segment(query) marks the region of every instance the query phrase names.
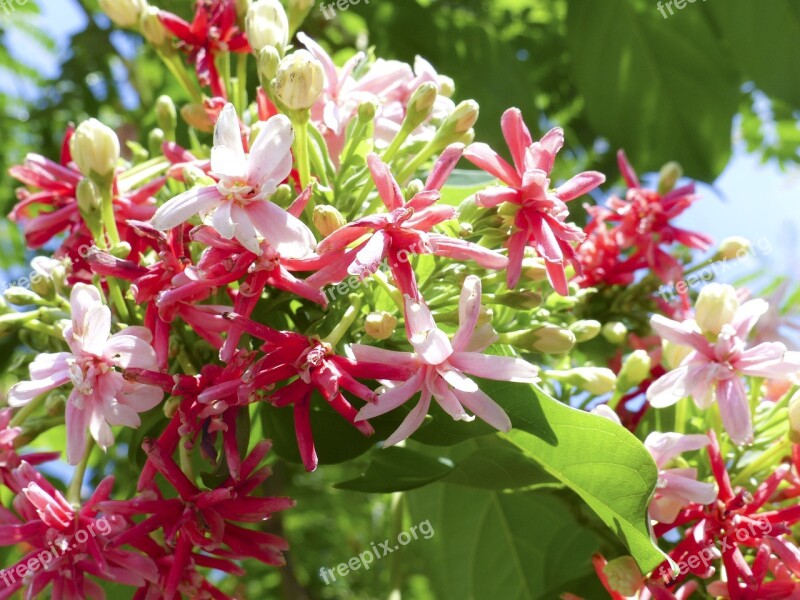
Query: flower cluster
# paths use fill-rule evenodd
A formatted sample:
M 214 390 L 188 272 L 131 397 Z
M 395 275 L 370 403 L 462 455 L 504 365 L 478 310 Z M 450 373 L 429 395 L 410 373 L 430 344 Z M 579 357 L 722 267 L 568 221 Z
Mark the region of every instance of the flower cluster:
M 658 191 L 645 190 L 622 152 L 618 159 L 628 192 L 589 209 L 588 225 L 570 216 L 569 202 L 598 191 L 606 176 L 577 168 L 564 154 L 565 131 L 554 127 L 535 142 L 518 109 L 506 110 L 500 125 L 512 162 L 473 137 L 478 108 L 474 101 L 453 102 L 454 84 L 420 57 L 412 65 L 356 53 L 340 67 L 317 41 L 297 30 L 306 10 L 294 3 L 288 14 L 278 0 L 198 0 L 191 22 L 139 0 L 99 3 L 117 25 L 137 29 L 156 50 L 187 95 L 180 114 L 194 141 L 190 150 L 177 144 L 178 111 L 172 98 L 160 97 L 155 108 L 162 143 L 127 162 L 114 131 L 92 118 L 67 133 L 59 163 L 33 153 L 10 172 L 22 185 L 11 217 L 22 225 L 30 248 L 56 248 L 33 289 L 9 288 L 4 297 L 27 312 L 1 306 L 0 331 L 17 333 L 31 351 L 0 415 L 0 482 L 13 496 L 13 510 L 0 509 L 1 544 L 21 544 L 17 566 L 102 519 L 109 527 L 0 591 L 2 599 L 23 587 L 30 598 L 49 588 L 52 598 L 101 597 L 100 580 L 137 588 L 136 598 L 227 598 L 218 575 L 243 575 L 249 560 L 280 567 L 289 544 L 271 524 L 296 503 L 268 488 L 272 445 L 260 432 L 280 430 L 280 455 L 312 471 L 327 460 L 321 441 L 331 423 L 389 447 L 444 426 L 507 433 L 517 424 L 505 398 L 489 396 L 486 380 L 538 385 L 575 406 L 590 408 L 636 433 L 651 409 L 676 405 L 676 431 L 649 431 L 644 443 L 660 474 L 649 512 L 656 535 L 682 534 L 669 555 L 677 562 L 733 536 L 733 546 L 709 556 L 725 566 L 708 591 L 729 598 L 788 598 L 800 591 L 800 552 L 788 538 L 800 512 L 784 503 L 799 494 L 798 459 L 778 467 L 749 496 L 743 485 L 790 456 L 793 437 L 786 430 L 741 466 L 739 448 L 756 443 L 762 422 L 787 407 L 800 371 L 800 354 L 773 340 L 748 340 L 768 304 L 716 283 L 701 290 L 693 313 L 687 293 L 678 306 L 655 302 L 652 280 L 679 280 L 685 267 L 668 246 L 705 250 L 712 240 L 670 223 L 697 199 L 692 185 L 679 186 L 675 166 L 664 169 Z M 64 494 L 36 468 L 60 454 L 21 451 L 25 444 L 62 424 L 66 426 L 65 460 L 77 469 Z M 137 485 L 107 476 L 86 498 L 83 477 L 124 447 L 139 464 Z M 462 157 L 493 179 L 468 198 L 451 195 Z M 660 571 L 641 578 L 626 596 L 672 598 Z M 683 599 L 717 571 L 708 563 L 688 570 L 692 577 L 674 597 Z M 606 589 L 622 598 L 609 563 L 599 556 L 595 564 Z M 736 453 L 738 488 L 730 482 L 724 452 Z M 652 313 L 651 328 L 623 320 L 629 314 Z M 761 396 L 765 377 L 782 386 L 768 401 Z M 257 64 L 258 84 L 247 86 L 247 60 Z M 680 456 L 707 448 L 710 468 L 699 459 Z M 235 79 L 225 74 L 232 56 L 241 66 Z M 769 533 L 751 529 L 757 518 L 771 525 Z M 328 295 L 327 286 L 344 286 L 346 294 Z

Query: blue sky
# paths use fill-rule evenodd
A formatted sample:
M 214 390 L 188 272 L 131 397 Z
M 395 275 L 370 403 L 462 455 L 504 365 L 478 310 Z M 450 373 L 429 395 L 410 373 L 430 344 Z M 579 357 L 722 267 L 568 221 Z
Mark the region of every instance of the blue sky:
M 800 279 L 800 264 L 797 259 L 800 255 L 800 168 L 794 167 L 784 173 L 774 164 L 761 165 L 758 158 L 748 154 L 737 144 L 732 160 L 713 186 L 700 185 L 703 198 L 681 217 L 679 224 L 684 227 L 705 232 L 720 240 L 727 236 L 740 235 L 759 242 L 761 248 L 770 248 L 769 252 L 758 252 L 758 258 L 769 271 L 793 276 L 795 280 Z M 83 28 L 85 16 L 72 0 L 48 0 L 41 2 L 42 11 L 37 23 L 57 40 L 60 52 L 68 52 L 67 41 L 70 34 Z M 57 76 L 58 66 L 51 55 L 20 34 L 11 33 L 9 47 L 18 54 L 20 60 L 39 69 L 47 76 Z M 0 71 L 0 89 L 17 91 L 27 97 L 35 97 L 37 90 L 24 88 L 11 74 Z M 748 271 L 744 267 L 729 271 L 732 278 L 743 276 Z

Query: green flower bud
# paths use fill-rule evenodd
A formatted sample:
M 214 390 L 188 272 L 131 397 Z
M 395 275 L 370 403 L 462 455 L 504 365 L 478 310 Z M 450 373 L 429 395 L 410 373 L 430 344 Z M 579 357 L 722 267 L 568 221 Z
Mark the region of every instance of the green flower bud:
M 448 98 L 452 97 L 455 92 L 455 84 L 453 79 L 447 76 L 439 75 L 439 84 L 438 88 L 439 94 L 443 96 Z
M 172 419 L 177 413 L 179 408 L 182 401 L 181 397 L 169 396 L 163 405 L 163 411 L 165 415 L 168 419 Z
M 202 104 L 193 103 L 184 105 L 180 109 L 181 116 L 188 125 L 202 132 L 211 133 L 214 129 L 214 122 L 211 120 Z
M 102 224 L 101 205 L 102 201 L 100 191 L 92 180 L 85 176 L 79 183 L 76 189 L 76 198 L 79 211 L 85 223 L 95 239 L 99 237 L 102 232 Z
M 248 40 L 253 50 L 257 53 L 264 48 L 270 46 L 277 48 L 281 54 L 288 43 L 289 33 L 289 24 L 287 15 L 281 3 L 277 0 L 256 0 L 247 11 L 246 20 L 246 31 Z
M 606 340 L 615 345 L 621 345 L 627 338 L 628 331 L 625 325 L 620 322 L 609 322 L 604 325 L 602 329 L 602 334 Z
M 214 185 L 216 182 L 204 172 L 196 166 L 190 165 L 183 168 L 182 173 L 184 179 L 188 187 L 206 187 Z
M 39 295 L 28 289 L 20 286 L 11 286 L 4 291 L 3 294 L 4 298 L 11 304 L 18 306 L 28 306 L 40 304 L 42 300 Z
M 676 162 L 669 162 L 662 167 L 660 171 L 658 190 L 661 195 L 666 194 L 673 190 L 677 183 L 683 175 L 682 167 Z
M 726 260 L 732 260 L 739 259 L 750 253 L 752 251 L 752 247 L 750 241 L 743 237 L 737 236 L 732 236 L 723 240 L 719 247 L 717 254 L 719 258 Z
M 14 332 L 24 325 L 24 323 L 31 318 L 28 313 L 12 312 L 0 315 L 0 335 L 7 335 Z
M 367 101 L 360 104 L 358 108 L 358 120 L 363 123 L 371 122 L 375 117 L 376 112 L 377 108 L 376 104 L 372 101 Z
M 174 102 L 168 95 L 161 95 L 156 102 L 155 109 L 158 125 L 163 131 L 166 137 L 172 141 L 174 141 L 175 130 L 177 126 L 177 110 Z
M 473 100 L 466 100 L 457 105 L 451 114 L 446 117 L 437 131 L 432 141 L 435 147 L 444 147 L 455 142 L 461 142 L 464 135 L 469 132 L 477 120 L 479 113 L 479 105 Z
M 155 157 L 162 154 L 162 146 L 165 140 L 165 132 L 160 128 L 153 128 L 148 135 L 148 150 L 151 156 Z
M 634 559 L 630 556 L 623 556 L 610 561 L 603 567 L 603 571 L 608 581 L 609 586 L 620 595 L 628 597 L 636 596 L 644 584 L 644 579 Z
M 595 320 L 581 320 L 570 325 L 569 329 L 575 334 L 577 342 L 581 343 L 589 341 L 595 338 L 600 334 L 602 326 L 601 323 Z
M 412 131 L 424 122 L 430 115 L 433 109 L 438 93 L 437 85 L 432 82 L 425 82 L 418 87 L 412 95 L 409 101 L 403 126 Z
M 75 131 L 70 141 L 70 148 L 73 159 L 83 175 L 88 176 L 96 175 L 102 177 L 108 177 L 114 173 L 120 156 L 120 146 L 118 137 L 114 131 L 96 119 L 92 118 L 81 123 Z
M 276 75 L 281 61 L 280 55 L 275 47 L 271 46 L 267 46 L 258 51 L 258 73 L 261 86 L 266 90 L 270 89 L 270 84 Z
M 170 39 L 164 26 L 159 17 L 159 9 L 155 7 L 149 6 L 142 14 L 140 20 L 140 29 L 143 36 L 150 44 L 157 48 L 161 48 L 165 46 Z
M 63 415 L 66 407 L 67 397 L 62 393 L 57 391 L 48 395 L 45 401 L 45 410 L 48 416 L 54 417 Z
M 387 312 L 373 312 L 368 315 L 365 321 L 364 330 L 368 335 L 377 340 L 384 340 L 390 338 L 395 331 L 397 324 L 397 318 Z
M 652 360 L 648 353 L 644 350 L 636 350 L 627 357 L 623 363 L 618 376 L 618 381 L 617 388 L 620 392 L 624 392 L 640 384 L 649 376 L 652 364 Z
M 667 340 L 662 340 L 662 360 L 665 366 L 670 370 L 677 368 L 688 355 L 692 352 L 692 348 L 676 344 Z
M 414 197 L 417 194 L 424 190 L 424 183 L 419 179 L 412 179 L 406 187 L 405 191 L 404 196 L 407 201 Z
M 322 64 L 317 60 L 306 50 L 299 50 L 284 58 L 281 62 L 272 85 L 275 96 L 282 105 L 291 110 L 301 111 L 310 109 L 316 101 L 320 97 L 324 83 L 324 73 Z
M 36 256 L 31 261 L 31 266 L 33 270 L 30 279 L 31 290 L 43 298 L 50 300 L 54 298 L 56 290 L 62 288 L 66 274 L 66 270 L 62 261 L 53 258 L 42 256 Z
M 703 333 L 715 336 L 719 334 L 723 326 L 732 322 L 740 307 L 740 303 L 734 288 L 729 285 L 712 283 L 703 288 L 698 297 L 695 307 L 695 319 Z
M 314 4 L 314 0 L 288 0 L 288 13 L 289 29 L 291 33 L 296 32 L 309 13 Z
M 573 333 L 567 329 L 551 324 L 546 324 L 535 329 L 500 334 L 500 341 L 522 349 L 549 354 L 562 354 L 570 351 L 576 343 L 576 339 Z
M 527 310 L 537 308 L 542 304 L 542 295 L 536 292 L 526 290 L 503 293 L 495 295 L 493 303 L 507 306 L 523 310 Z
M 542 281 L 547 278 L 547 274 L 544 259 L 536 257 L 524 257 L 522 264 L 522 277 L 527 280 L 532 281 Z M 505 203 L 501 207 L 506 205 L 519 209 L 516 205 L 509 203 Z
M 577 387 L 594 395 L 602 395 L 610 392 L 614 390 L 617 382 L 617 378 L 613 371 L 607 368 L 591 367 L 580 367 L 567 370 L 555 371 L 547 371 L 547 376 L 558 381 Z
M 140 17 L 147 7 L 147 2 L 144 0 L 99 0 L 100 8 L 117 26 L 129 28 L 137 25 Z
M 328 205 L 317 205 L 314 209 L 312 219 L 314 225 L 323 237 L 326 237 L 335 231 L 346 225 L 346 221 L 342 215 L 335 207 Z

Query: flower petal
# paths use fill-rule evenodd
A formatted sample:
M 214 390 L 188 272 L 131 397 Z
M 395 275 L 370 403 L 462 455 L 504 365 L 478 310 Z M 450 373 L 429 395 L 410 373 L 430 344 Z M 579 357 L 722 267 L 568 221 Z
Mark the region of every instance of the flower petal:
M 456 351 L 464 350 L 471 339 L 478 321 L 480 315 L 482 290 L 481 281 L 477 276 L 471 275 L 465 279 L 460 296 L 459 303 L 459 327 L 452 340 L 453 349 Z
M 194 215 L 207 212 L 222 201 L 222 197 L 215 186 L 200 188 L 193 188 L 173 198 L 158 208 L 151 220 L 151 224 L 155 229 L 163 231 L 170 230 L 185 222 Z
M 506 432 L 510 431 L 512 425 L 508 416 L 505 412 L 498 404 L 482 391 L 480 389 L 474 392 L 463 392 L 459 390 L 454 390 L 453 392 L 460 402 L 478 417 L 493 427 L 501 431 Z
M 475 352 L 468 352 L 461 351 L 453 353 L 448 362 L 460 370 L 475 376 L 488 379 L 524 383 L 534 383 L 539 380 L 537 367 L 520 358 L 512 357 L 487 355 Z
M 431 391 L 426 388 L 423 391 L 420 400 L 416 406 L 407 416 L 395 432 L 391 434 L 384 443 L 384 448 L 392 446 L 406 439 L 416 431 L 425 419 L 429 409 L 431 397 Z
M 736 445 L 745 445 L 752 444 L 754 440 L 751 413 L 745 388 L 740 378 L 735 377 L 719 382 L 717 389 L 717 398 L 724 427 Z
M 280 255 L 289 258 L 302 258 L 312 253 L 317 245 L 313 234 L 307 226 L 284 210 L 269 201 L 255 201 L 244 208 L 256 230 L 264 237 L 266 241 L 276 249 Z
M 251 148 L 248 158 L 248 183 L 255 187 L 260 187 L 271 182 L 276 187 L 290 174 L 292 163 L 292 157 L 290 151 L 294 138 L 291 122 L 285 115 L 280 114 L 272 117 L 264 123 Z M 266 190 L 271 193 L 274 190 Z
M 247 173 L 247 162 L 243 148 L 241 131 L 237 114 L 233 104 L 227 103 L 220 113 L 214 131 L 214 137 L 211 155 L 211 171 L 218 176 L 233 178 L 244 178 Z

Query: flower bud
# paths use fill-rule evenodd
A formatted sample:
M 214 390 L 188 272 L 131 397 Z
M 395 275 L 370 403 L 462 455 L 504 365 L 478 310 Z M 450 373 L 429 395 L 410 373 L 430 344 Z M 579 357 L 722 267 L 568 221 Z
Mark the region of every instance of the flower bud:
M 172 419 L 177 413 L 182 401 L 182 398 L 174 396 L 170 396 L 163 404 L 163 410 L 164 414 L 167 418 Z
M 66 407 L 67 397 L 62 393 L 57 391 L 48 395 L 45 401 L 45 410 L 48 416 L 54 417 L 63 415 Z
M 679 366 L 686 357 L 692 352 L 692 348 L 676 344 L 667 340 L 662 340 L 662 361 L 669 370 L 673 370 Z
M 346 225 L 346 221 L 340 212 L 334 207 L 330 205 L 319 205 L 314 208 L 312 219 L 314 225 L 321 235 L 326 237 L 335 231 Z
M 77 203 L 81 216 L 96 240 L 102 232 L 102 224 L 101 205 L 102 201 L 100 191 L 93 181 L 85 176 L 78 184 L 76 188 L 76 195 Z
M 36 293 L 26 288 L 19 286 L 11 286 L 4 291 L 3 294 L 8 303 L 18 306 L 29 306 L 41 303 L 41 299 Z
M 471 237 L 474 233 L 474 229 L 471 223 L 461 222 L 459 226 L 458 234 L 460 238 L 467 238 Z
M 306 50 L 298 50 L 281 61 L 272 85 L 275 96 L 284 106 L 291 110 L 309 110 L 321 95 L 324 82 L 324 73 L 322 64 L 317 60 Z
M 569 328 L 575 335 L 577 342 L 581 343 L 589 341 L 597 337 L 600 333 L 602 327 L 601 323 L 595 320 L 581 320 L 572 324 Z
M 122 241 L 110 248 L 110 254 L 117 258 L 123 259 L 127 258 L 130 254 L 131 250 L 130 244 L 126 241 Z
M 425 184 L 419 179 L 412 179 L 405 188 L 404 193 L 404 198 L 408 201 L 418 194 L 424 190 Z
M 141 15 L 140 24 L 141 33 L 146 40 L 156 48 L 163 47 L 169 38 L 166 30 L 159 16 L 159 9 L 150 5 Z
M 502 293 L 495 295 L 493 303 L 503 305 L 522 310 L 528 310 L 538 308 L 542 303 L 542 295 L 536 292 L 527 290 Z
M 289 29 L 288 17 L 280 1 L 276 0 L 257 0 L 250 6 L 246 16 L 246 30 L 248 41 L 253 49 L 257 54 L 263 47 L 274 46 L 281 54 L 288 43 Z
M 505 333 L 500 335 L 500 341 L 522 349 L 549 354 L 562 354 L 570 351 L 574 346 L 576 342 L 574 334 L 568 330 L 549 323 L 535 329 Z
M 113 174 L 120 156 L 120 150 L 119 139 L 114 131 L 96 119 L 92 118 L 81 123 L 75 131 L 70 141 L 70 148 L 73 159 L 84 176 L 96 175 L 102 177 L 107 177 Z
M 443 96 L 448 98 L 452 97 L 455 92 L 455 84 L 453 79 L 449 77 L 444 75 L 440 75 L 438 79 L 438 88 L 439 94 Z
M 800 390 L 793 395 L 789 402 L 790 437 L 793 443 L 797 444 L 800 443 Z
M 648 353 L 644 350 L 636 350 L 627 357 L 619 371 L 617 388 L 620 392 L 624 392 L 641 383 L 649 376 L 652 364 L 652 360 Z
M 258 73 L 261 86 L 268 91 L 270 82 L 275 78 L 279 65 L 281 61 L 280 56 L 276 48 L 272 46 L 266 46 L 259 51 L 258 56 Z
M 728 260 L 732 260 L 739 259 L 751 252 L 752 248 L 750 241 L 743 237 L 737 236 L 733 236 L 725 239 L 721 243 L 717 254 L 721 259 Z
M 56 289 L 62 287 L 66 273 L 64 265 L 60 260 L 43 256 L 36 256 L 31 261 L 32 272 L 30 279 L 30 289 L 41 297 L 49 300 L 54 298 Z
M 288 0 L 288 12 L 289 28 L 290 32 L 296 32 L 309 13 L 314 4 L 314 0 Z
M 700 292 L 695 307 L 695 318 L 698 325 L 704 334 L 718 335 L 724 325 L 731 323 L 739 309 L 740 303 L 734 288 L 730 285 L 711 283 Z
M 205 108 L 202 104 L 192 103 L 194 104 L 187 104 L 181 107 L 180 112 L 182 118 L 188 125 L 202 132 L 211 133 L 214 129 L 214 123 L 210 118 Z
M 385 340 L 392 336 L 397 325 L 397 318 L 384 311 L 382 312 L 373 312 L 368 315 L 365 322 L 364 330 L 368 335 L 377 340 Z
M 527 280 L 532 281 L 541 281 L 547 278 L 547 274 L 544 259 L 536 257 L 524 257 L 522 264 L 522 277 Z M 514 205 L 510 203 L 505 203 L 505 205 L 518 208 Z
M 659 174 L 658 192 L 663 195 L 672 191 L 677 183 L 683 175 L 683 170 L 679 163 L 675 162 L 669 162 L 662 167 Z
M 121 27 L 133 27 L 138 23 L 140 17 L 147 7 L 147 0 L 99 0 L 99 4 L 102 11 L 117 25 Z
M 372 101 L 367 101 L 361 103 L 358 108 L 358 120 L 363 123 L 371 122 L 375 117 L 377 109 L 377 105 Z
M 463 142 L 462 137 L 469 132 L 477 120 L 479 112 L 479 105 L 473 100 L 466 100 L 457 105 L 453 111 L 446 117 L 437 131 L 432 141 L 435 147 L 442 148 L 452 143 L 459 142 Z
M 215 185 L 215 181 L 199 168 L 193 165 L 189 165 L 183 168 L 182 173 L 185 183 L 190 187 L 205 187 Z
M 602 333 L 605 339 L 611 343 L 617 345 L 624 343 L 627 337 L 628 331 L 625 325 L 620 322 L 609 322 L 604 325 L 602 329 Z
M 158 126 L 162 129 L 169 140 L 174 141 L 175 130 L 177 126 L 177 112 L 174 101 L 168 95 L 161 95 L 156 102 L 155 109 Z
M 610 392 L 615 389 L 617 381 L 616 375 L 609 368 L 589 367 L 581 367 L 572 369 L 559 371 L 548 371 L 547 376 L 558 381 L 577 387 L 594 395 L 602 395 Z
M 148 135 L 148 151 L 152 157 L 159 156 L 162 152 L 162 147 L 165 140 L 165 132 L 160 128 L 153 128 Z
M 10 334 L 22 327 L 24 323 L 30 319 L 30 315 L 28 313 L 20 312 L 8 312 L 10 313 L 0 315 L 0 336 L 2 336 Z
M 437 85 L 432 82 L 425 82 L 416 89 L 408 102 L 406 116 L 403 124 L 408 130 L 412 131 L 424 122 L 430 115 L 433 109 L 438 93 Z
M 618 594 L 627 597 L 632 597 L 637 595 L 644 585 L 644 579 L 639 568 L 634 559 L 630 556 L 622 556 L 608 562 L 602 569 L 608 582 L 609 587 Z

